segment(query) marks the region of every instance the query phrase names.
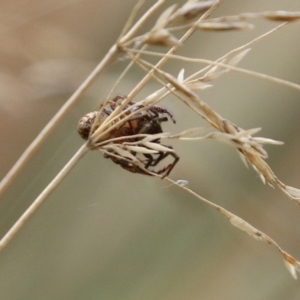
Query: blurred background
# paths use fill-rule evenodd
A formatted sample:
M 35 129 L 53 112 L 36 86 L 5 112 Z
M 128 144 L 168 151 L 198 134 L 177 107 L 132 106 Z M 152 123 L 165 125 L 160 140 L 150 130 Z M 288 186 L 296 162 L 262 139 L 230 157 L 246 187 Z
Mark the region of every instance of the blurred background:
M 264 300 L 299 299 L 299 281 L 295 281 L 288 272 L 279 253 L 271 246 L 256 241 L 234 227 L 220 214 L 178 188 L 158 179 L 129 173 L 96 152 L 89 151 L 0 255 L 0 287 L 1 299 L 9 300 L 62 299 L 173 299 L 223 299 Z M 14 0 L 0 2 L 0 142 L 0 174 L 2 179 L 26 148 L 104 56 L 118 37 L 136 1 L 98 0 Z M 264 186 L 253 169 L 246 169 L 233 149 L 213 141 L 186 143 L 176 141 L 172 143 L 181 159 L 169 177 L 187 180 L 192 190 L 238 215 L 273 238 L 287 251 L 300 261 L 300 208 L 289 200 L 281 191 Z M 286 184 L 300 188 L 300 121 L 300 95 L 298 91 L 256 78 L 231 72 L 214 82 L 214 87 L 201 93 L 201 98 L 223 116 L 244 128 L 263 127 L 259 135 L 286 142 L 283 146 L 267 146 L 269 164 L 280 179 Z M 97 109 L 126 65 L 127 61 L 117 61 L 92 86 L 44 144 L 0 200 L 0 229 L 2 237 L 83 143 L 76 131 L 77 122 L 83 114 Z M 256 44 L 239 66 L 295 82 L 300 84 L 300 23 L 292 23 Z M 215 59 L 274 27 L 278 24 L 256 19 L 253 31 L 218 33 L 197 32 L 180 50 L 179 54 L 200 58 Z M 214 16 L 273 10 L 300 11 L 298 0 L 255 0 L 251 1 L 225 0 Z M 199 118 L 171 96 L 163 104 L 173 112 L 178 124 L 165 124 L 164 129 L 174 133 L 184 129 L 203 125 Z M 119 86 L 116 92 L 127 95 L 144 74 L 139 70 L 134 69 Z M 183 66 L 187 76 L 201 67 L 170 61 L 164 68 L 176 76 Z M 158 89 L 157 83 L 142 91 L 140 98 Z M 146 10 L 155 1 L 147 1 L 142 11 Z

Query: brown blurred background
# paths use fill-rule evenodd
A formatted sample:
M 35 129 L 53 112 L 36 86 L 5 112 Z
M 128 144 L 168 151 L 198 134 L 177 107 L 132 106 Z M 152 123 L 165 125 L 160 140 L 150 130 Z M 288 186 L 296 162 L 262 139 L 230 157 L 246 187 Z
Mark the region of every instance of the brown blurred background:
M 263 300 L 300 299 L 299 282 L 292 279 L 276 249 L 256 241 L 230 225 L 226 219 L 213 210 L 177 188 L 157 179 L 128 173 L 98 153 L 89 152 L 80 162 L 4 251 L 0 254 L 0 288 L 1 300 L 93 299 L 224 299 Z M 14 0 L 0 2 L 0 141 L 0 174 L 2 179 L 24 150 L 103 57 L 117 38 L 136 1 L 68 0 Z M 197 143 L 172 142 L 181 160 L 171 174 L 173 180 L 184 179 L 189 181 L 189 187 L 201 195 L 233 212 L 271 236 L 287 251 L 300 260 L 300 208 L 278 190 L 263 185 L 254 171 L 246 169 L 232 148 L 212 141 Z M 280 179 L 287 184 L 300 188 L 300 121 L 300 93 L 287 87 L 232 72 L 215 81 L 213 88 L 201 93 L 201 97 L 223 116 L 244 128 L 262 127 L 261 135 L 286 142 L 284 146 L 266 147 L 270 156 L 268 162 Z M 0 201 L 0 230 L 3 235 L 72 156 L 83 143 L 76 131 L 77 121 L 84 114 L 97 108 L 127 63 L 121 60 L 115 63 L 95 83 L 40 149 Z M 292 23 L 255 45 L 239 66 L 295 82 L 300 84 L 300 23 Z M 254 31 L 223 33 L 196 33 L 178 53 L 188 56 L 215 59 L 277 25 L 257 19 Z M 268 10 L 300 11 L 298 0 L 257 0 L 251 1 L 227 0 L 214 15 L 227 15 Z M 197 116 L 171 96 L 163 103 L 176 115 L 177 125 L 166 124 L 165 130 L 175 132 L 202 124 Z M 144 74 L 136 68 L 118 88 L 117 93 L 127 94 Z M 165 69 L 176 75 L 183 66 L 189 74 L 201 66 L 170 62 Z M 154 91 L 158 85 L 150 85 L 141 96 Z M 144 10 L 154 2 L 147 1 Z

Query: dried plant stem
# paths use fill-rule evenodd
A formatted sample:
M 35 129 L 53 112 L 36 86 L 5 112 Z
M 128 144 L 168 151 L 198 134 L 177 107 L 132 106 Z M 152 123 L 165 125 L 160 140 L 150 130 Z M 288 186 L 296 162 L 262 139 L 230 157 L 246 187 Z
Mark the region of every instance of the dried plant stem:
M 139 0 L 132 10 L 132 11 L 130 15 L 127 20 L 127 21 L 124 26 L 119 37 L 119 39 L 123 37 L 130 29 L 139 10 L 142 6 L 144 4 L 145 0 Z
M 231 70 L 267 80 L 300 90 L 300 85 L 292 83 L 267 75 L 235 67 L 238 62 L 249 52 L 248 47 L 287 24 L 283 23 L 249 42 L 229 52 L 215 61 L 184 57 L 174 54 L 181 45 L 199 28 L 199 24 L 205 20 L 224 0 L 203 1 L 209 7 L 198 20 L 193 23 L 182 36 L 180 40 L 169 34 L 167 26 L 178 17 L 182 17 L 186 14 L 180 15 L 181 8 L 174 13 L 175 5 L 171 6 L 163 12 L 151 30 L 142 36 L 136 36 L 139 30 L 152 15 L 164 4 L 167 0 L 158 0 L 133 24 L 137 11 L 144 0 L 141 0 L 135 7 L 115 45 L 109 51 L 104 58 L 60 110 L 46 126 L 24 153 L 0 184 L 0 196 L 52 131 L 66 115 L 70 109 L 108 64 L 112 62 L 118 52 L 123 53 L 131 60 L 129 64 L 117 81 L 115 87 L 131 67 L 135 63 L 148 73 L 135 87 L 127 97 L 116 98 L 103 104 L 99 111 L 88 114 L 93 116 L 85 126 L 83 138 L 88 140 L 42 192 L 0 241 L 0 252 L 4 249 L 40 206 L 55 189 L 88 150 L 98 150 L 104 153 L 116 163 L 125 169 L 132 172 L 152 175 L 163 178 L 169 174 L 179 159 L 172 147 L 165 146 L 159 142 L 165 138 L 177 138 L 183 140 L 201 140 L 212 138 L 226 142 L 238 149 L 240 155 L 244 162 L 250 163 L 264 182 L 268 182 L 272 186 L 277 186 L 292 199 L 300 204 L 300 190 L 284 185 L 276 176 L 264 160 L 267 156 L 267 152 L 263 148 L 263 143 L 278 144 L 278 142 L 268 139 L 251 136 L 258 132 L 257 128 L 244 130 L 233 123 L 223 118 L 198 97 L 194 90 L 208 87 L 208 83 L 227 71 Z M 158 118 L 163 114 L 167 114 L 175 123 L 172 113 L 162 107 L 154 106 L 168 93 L 172 93 L 208 122 L 214 130 L 203 136 L 193 136 L 198 129 L 188 129 L 174 136 L 161 132 L 160 123 L 166 121 L 167 117 Z M 197 194 L 185 186 L 168 178 L 164 178 L 183 189 L 222 214 L 235 226 L 257 240 L 263 241 L 275 247 L 281 254 L 288 269 L 294 278 L 298 277 L 296 271 L 300 272 L 300 262 L 286 252 L 271 238 L 231 212 L 218 205 L 213 203 Z M 207 65 L 196 73 L 184 79 L 184 71 L 180 72 L 177 78 L 160 69 L 169 59 L 173 59 L 195 63 L 203 63 Z M 131 101 L 153 77 L 165 87 L 142 100 L 138 102 Z M 264 14 L 264 16 L 278 21 L 299 19 L 300 15 L 281 12 Z M 151 41 L 153 45 L 161 43 L 170 49 L 164 55 L 144 50 Z M 170 154 L 175 160 L 160 170 L 150 170 L 149 167 L 155 166 Z M 157 56 L 159 61 L 154 65 L 140 58 L 141 54 Z M 140 129 L 141 125 L 155 126 L 148 129 Z M 193 1 L 188 1 L 188 6 L 193 5 Z M 128 48 L 133 45 L 134 50 Z
M 275 247 L 279 251 L 283 258 L 285 264 L 287 268 L 293 277 L 297 280 L 297 271 L 300 272 L 300 263 L 292 256 L 280 247 L 278 243 L 261 231 L 257 229 L 250 224 L 245 221 L 241 218 L 220 206 L 210 201 L 199 195 L 187 187 L 166 177 L 165 180 L 175 185 L 184 190 L 206 204 L 215 209 L 225 216 L 230 222 L 232 225 L 245 232 L 252 237 L 259 241 L 267 242 L 269 244 Z
M 217 62 L 219 62 L 225 59 L 230 56 L 232 56 L 246 49 L 247 49 L 255 43 L 256 43 L 263 39 L 272 34 L 283 27 L 289 23 L 287 22 L 283 22 L 285 23 L 280 24 L 263 34 L 246 43 L 241 46 L 230 51 L 223 56 L 218 59 Z M 208 65 L 205 69 L 201 70 L 201 72 L 202 72 L 206 71 L 209 67 Z
M 124 36 L 120 38 L 118 42 L 114 45 L 111 48 L 103 59 L 94 70 L 86 79 L 81 85 L 44 128 L 35 139 L 28 147 L 21 156 L 12 168 L 3 179 L 0 183 L 0 197 L 8 187 L 14 180 L 26 164 L 35 153 L 38 149 L 41 144 L 45 141 L 53 130 L 57 127 L 60 122 L 67 114 L 71 108 L 79 99 L 82 95 L 89 87 L 95 79 L 105 68 L 108 65 L 112 62 L 118 52 L 118 43 L 119 43 L 123 43 L 131 39 L 136 33 L 143 24 L 151 17 L 154 12 L 162 6 L 165 2 L 165 0 L 158 0 L 136 23 Z
M 300 85 L 286 80 L 281 79 L 276 77 L 250 70 L 233 66 L 226 64 L 218 62 L 220 60 L 214 61 L 208 60 L 206 59 L 190 58 L 172 54 L 165 54 L 147 51 L 131 49 L 126 49 L 130 52 L 142 54 L 152 56 L 161 57 L 167 56 L 171 59 L 175 59 L 180 60 L 185 62 L 196 63 L 200 63 L 209 65 L 218 66 L 228 70 L 231 70 L 236 72 L 241 73 L 272 82 L 278 84 L 298 90 L 300 90 Z M 188 78 L 189 79 L 199 74 L 199 71 Z
M 217 60 L 216 62 L 220 62 L 227 58 L 227 57 L 232 56 L 243 51 L 244 50 L 249 48 L 254 44 L 258 42 L 263 39 L 272 34 L 283 27 L 289 23 L 287 22 L 283 22 L 285 23 L 280 24 L 272 29 L 257 37 L 247 43 L 243 44 L 243 45 L 232 50 L 227 53 L 218 59 Z M 200 71 L 202 73 L 206 71 L 211 67 L 209 66 L 208 66 Z M 199 75 L 197 74 L 199 73 L 195 73 L 195 76 Z
M 168 55 L 172 55 L 173 54 L 177 51 L 181 44 L 183 44 L 197 29 L 197 24 L 208 17 L 221 3 L 224 0 L 220 0 L 214 5 L 196 21 L 192 27 L 183 35 L 179 41 L 178 45 L 173 46 L 155 66 L 155 69 L 159 69 L 160 68 L 166 63 L 169 58 Z M 136 86 L 130 93 L 128 96 L 127 104 L 132 100 L 145 85 L 152 77 L 152 75 L 154 71 L 154 69 L 151 69 L 147 74 Z M 117 115 L 118 111 L 116 111 Z
M 153 13 L 165 3 L 165 0 L 158 0 L 136 23 L 124 36 L 120 38 L 118 42 L 114 45 L 111 48 L 103 59 L 75 92 L 50 121 L 25 151 L 9 172 L 0 183 L 0 197 L 13 181 L 26 164 L 54 129 L 66 115 L 74 104 L 78 101 L 80 97 L 90 86 L 96 78 L 105 68 L 108 65 L 112 62 L 119 50 L 117 43 L 123 43 L 132 38 L 143 24 L 151 17 Z M 13 226 L 0 241 L 0 251 L 2 251 L 9 242 L 17 233 L 38 208 L 58 185 L 79 160 L 89 149 L 86 142 L 78 151 L 52 181 L 43 191 Z
M 124 36 L 119 39 L 118 44 L 122 44 L 127 42 L 133 38 L 137 32 L 152 15 L 157 10 L 164 4 L 166 0 L 159 0 L 138 20 L 135 24 Z
M 169 59 L 167 55 L 164 55 L 161 59 L 145 76 L 135 87 L 128 95 L 126 99 L 124 99 L 123 103 L 114 110 L 106 120 L 103 124 L 104 126 L 106 122 L 109 122 L 115 118 L 131 101 L 141 90 L 148 82 L 152 78 L 155 71 L 163 66 L 167 61 Z M 200 22 L 208 17 L 224 0 L 219 0 L 208 9 L 180 39 L 177 45 L 173 46 L 166 54 L 171 54 L 175 53 L 180 46 L 182 44 L 197 30 L 197 26 Z M 118 45 L 124 52 L 126 48 L 124 47 L 125 43 L 131 39 L 136 32 L 138 28 L 135 26 L 123 37 L 119 39 Z M 153 11 L 159 7 L 164 1 L 159 1 L 152 7 Z M 152 10 L 149 10 L 149 17 L 153 13 Z M 140 22 L 142 25 L 141 19 L 137 24 Z M 102 132 L 103 136 L 106 132 Z
M 124 70 L 120 75 L 113 86 L 110 90 L 109 94 L 107 96 L 105 102 L 104 100 L 104 104 L 112 98 L 112 95 L 116 89 L 119 85 L 121 81 L 129 71 L 132 67 L 134 64 L 134 60 L 131 60 L 130 62 Z M 146 48 L 146 46 L 145 44 L 142 48 L 142 49 Z M 136 54 L 136 58 L 137 57 L 141 54 Z
M 39 148 L 42 143 L 47 139 L 51 132 L 55 129 L 68 113 L 73 105 L 75 104 L 96 78 L 114 58 L 117 52 L 117 47 L 115 44 L 109 51 L 103 59 L 93 71 L 86 79 L 69 99 L 49 122 L 24 152 L 12 168 L 0 183 L 0 197 L 8 187 Z
M 41 193 L 36 199 L 23 214 L 18 220 L 5 235 L 0 241 L 0 253 L 4 249 L 13 238 L 36 211 L 40 206 L 47 198 L 51 193 L 62 181 L 71 170 L 77 163 L 81 158 L 89 149 L 86 142 L 76 153 L 64 167 L 57 175 Z

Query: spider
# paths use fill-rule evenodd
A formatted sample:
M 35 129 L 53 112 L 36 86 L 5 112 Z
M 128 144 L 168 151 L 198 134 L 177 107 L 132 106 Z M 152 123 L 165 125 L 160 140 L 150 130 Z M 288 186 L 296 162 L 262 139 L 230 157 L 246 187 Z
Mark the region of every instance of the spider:
M 166 108 L 159 106 L 146 107 L 142 104 L 140 105 L 132 101 L 127 104 L 122 110 L 128 109 L 128 113 L 121 114 L 120 120 L 133 112 L 133 116 L 129 119 L 116 128 L 111 130 L 104 140 L 122 137 L 129 137 L 124 139 L 111 142 L 115 144 L 121 144 L 125 142 L 136 142 L 141 141 L 144 137 L 130 137 L 139 134 L 158 134 L 163 132 L 161 125 L 162 122 L 168 121 L 167 114 L 175 124 L 176 122 L 172 113 Z M 168 152 L 160 151 L 154 154 L 142 153 L 139 161 L 142 162 L 143 168 L 140 167 L 128 157 L 121 158 L 119 154 L 112 150 L 104 155 L 105 158 L 109 158 L 115 163 L 119 165 L 126 170 L 135 173 L 147 175 L 153 175 L 153 173 L 162 176 L 162 178 L 168 176 L 171 171 L 179 160 L 179 157 L 173 152 Z M 119 106 L 126 97 L 124 96 L 117 96 L 112 100 L 107 102 L 104 107 L 100 106 L 101 110 L 86 114 L 78 123 L 78 132 L 83 139 L 87 140 L 90 136 L 113 111 Z M 155 167 L 168 156 L 173 156 L 173 162 L 158 170 L 154 169 L 150 167 Z M 154 143 L 160 144 L 160 138 L 152 141 Z M 131 154 L 137 157 L 137 153 L 133 151 L 130 151 Z M 171 146 L 164 146 L 168 148 L 173 149 Z M 134 112 L 138 110 L 140 111 L 134 114 Z M 94 124 L 96 120 L 98 124 Z

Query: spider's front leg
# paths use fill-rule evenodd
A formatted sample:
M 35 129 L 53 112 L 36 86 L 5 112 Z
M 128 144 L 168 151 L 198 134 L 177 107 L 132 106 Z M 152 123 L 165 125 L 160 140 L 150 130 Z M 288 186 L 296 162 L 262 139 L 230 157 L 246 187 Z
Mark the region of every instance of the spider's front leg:
M 170 117 L 174 124 L 176 123 L 176 120 L 174 116 L 167 108 L 159 106 L 154 106 L 149 109 L 152 113 L 159 115 L 160 114 L 166 114 Z
M 179 160 L 179 156 L 176 153 L 172 152 L 160 152 L 157 158 L 155 160 L 151 154 L 144 154 L 144 155 L 148 160 L 148 161 L 145 166 L 145 169 L 148 169 L 149 171 L 158 175 L 164 174 L 165 175 L 161 177 L 163 178 L 167 176 L 168 176 Z M 150 170 L 149 167 L 154 167 L 160 162 L 169 156 L 169 155 L 173 157 L 174 158 L 173 162 L 169 164 L 161 169 L 157 171 L 153 170 Z M 171 149 L 173 148 L 170 146 L 165 146 L 167 147 Z

